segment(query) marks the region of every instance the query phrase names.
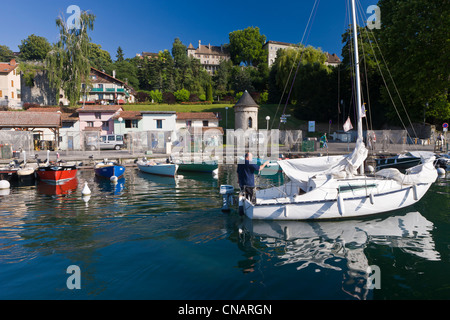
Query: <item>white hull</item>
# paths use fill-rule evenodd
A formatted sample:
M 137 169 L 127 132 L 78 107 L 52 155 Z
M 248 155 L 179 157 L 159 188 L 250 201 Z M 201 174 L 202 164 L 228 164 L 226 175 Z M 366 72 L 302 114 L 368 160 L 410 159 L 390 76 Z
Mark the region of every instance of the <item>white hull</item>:
M 282 204 L 273 204 L 266 202 L 260 202 L 255 205 L 246 200 L 244 204 L 244 211 L 247 217 L 251 219 L 288 220 L 305 220 L 350 218 L 366 216 L 382 213 L 410 206 L 418 201 L 427 191 L 431 184 L 424 184 L 413 187 L 406 187 L 397 191 L 380 195 L 373 195 L 374 203 L 372 204 L 370 196 L 363 196 L 347 199 L 343 198 L 342 207 L 340 207 L 338 199 L 310 201 L 290 201 L 286 198 L 286 203 Z M 418 197 L 413 196 L 417 187 Z M 283 199 L 277 199 L 281 202 Z
M 138 161 L 137 165 L 139 169 L 143 172 L 156 175 L 173 177 L 175 176 L 178 169 L 178 165 L 174 164 L 153 164 L 139 163 Z
M 330 179 L 318 188 L 304 194 L 280 197 L 281 188 L 257 191 L 257 200 L 254 205 L 247 199 L 244 203 L 244 213 L 251 219 L 286 220 L 307 220 L 352 218 L 372 215 L 399 209 L 412 205 L 421 199 L 429 189 L 432 183 L 420 183 L 412 185 L 404 185 L 392 179 L 366 178 L 368 179 L 340 180 Z M 298 189 L 298 185 L 289 183 L 285 186 L 290 189 Z M 344 191 L 339 192 L 341 187 Z

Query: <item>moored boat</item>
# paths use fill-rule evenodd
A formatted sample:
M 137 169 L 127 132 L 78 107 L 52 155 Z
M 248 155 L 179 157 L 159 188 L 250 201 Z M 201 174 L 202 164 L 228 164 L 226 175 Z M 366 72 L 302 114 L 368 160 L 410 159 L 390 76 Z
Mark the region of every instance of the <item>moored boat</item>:
M 178 171 L 189 172 L 194 172 L 211 173 L 215 170 L 218 169 L 218 162 L 216 161 L 209 161 L 205 162 L 197 163 L 182 162 L 176 163 L 179 167 L 178 166 Z
M 405 170 L 423 163 L 422 159 L 427 159 L 436 155 L 431 152 L 423 152 L 417 151 L 415 152 L 413 151 L 402 154 L 397 155 L 392 157 L 378 158 L 375 159 L 376 163 L 376 170 L 379 170 L 389 168 L 395 168 L 401 170 Z
M 144 160 L 140 160 L 136 163 L 139 169 L 143 172 L 156 175 L 173 177 L 175 176 L 178 169 L 178 165 L 177 164 L 169 163 L 157 163 L 153 161 L 149 161 L 146 159 L 142 159 Z
M 105 160 L 96 164 L 95 163 L 94 169 L 95 175 L 103 178 L 107 178 L 109 179 L 114 176 L 118 178 L 120 178 L 124 175 L 125 171 L 125 167 L 116 163 L 112 161 L 108 161 L 106 158 Z
M 17 171 L 17 175 L 19 180 L 22 181 L 31 181 L 35 179 L 36 175 L 36 167 L 25 166 L 27 167 L 19 168 Z
M 11 182 L 12 181 L 17 180 L 17 174 L 18 168 L 10 167 L 2 167 L 4 168 L 0 168 L 0 180 L 6 180 Z
M 59 184 L 64 183 L 76 177 L 77 169 L 76 165 L 63 164 L 59 162 L 60 163 L 51 163 L 41 166 L 37 167 L 37 174 L 40 180 L 49 183 L 55 184 Z

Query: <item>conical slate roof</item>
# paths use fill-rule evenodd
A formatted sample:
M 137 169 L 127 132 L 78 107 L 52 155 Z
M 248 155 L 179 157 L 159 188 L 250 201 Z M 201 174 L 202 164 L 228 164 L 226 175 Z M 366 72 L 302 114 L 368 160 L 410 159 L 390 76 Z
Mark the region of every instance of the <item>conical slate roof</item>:
M 239 100 L 235 105 L 236 108 L 236 106 L 245 107 L 259 107 L 257 104 L 248 92 L 247 89 L 243 94 L 241 98 Z

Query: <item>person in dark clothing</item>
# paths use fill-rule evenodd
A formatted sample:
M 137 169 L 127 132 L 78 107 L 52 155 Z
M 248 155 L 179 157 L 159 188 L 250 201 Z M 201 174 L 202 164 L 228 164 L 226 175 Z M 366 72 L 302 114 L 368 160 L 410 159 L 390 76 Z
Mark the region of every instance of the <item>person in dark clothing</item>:
M 254 195 L 255 195 L 254 191 L 255 187 L 254 176 L 255 173 L 259 173 L 264 167 L 266 167 L 269 161 L 267 161 L 261 166 L 255 164 L 251 164 L 252 158 L 252 153 L 245 153 L 245 162 L 242 164 L 238 164 L 237 170 L 238 180 L 239 185 L 242 193 L 244 193 L 245 197 L 253 202 L 256 200 Z

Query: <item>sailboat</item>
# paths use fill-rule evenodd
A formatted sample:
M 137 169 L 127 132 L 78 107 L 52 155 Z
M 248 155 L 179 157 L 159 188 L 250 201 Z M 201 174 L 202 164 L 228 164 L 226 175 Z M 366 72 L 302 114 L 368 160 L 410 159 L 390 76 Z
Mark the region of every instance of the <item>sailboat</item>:
M 284 220 L 308 220 L 352 218 L 372 215 L 399 209 L 412 205 L 421 199 L 436 180 L 438 175 L 433 165 L 434 157 L 429 158 L 421 164 L 413 167 L 402 173 L 397 169 L 391 168 L 381 170 L 372 176 L 364 175 L 364 162 L 367 157 L 368 153 L 363 141 L 362 118 L 362 109 L 358 107 L 358 136 L 355 148 L 351 154 L 342 156 L 329 156 L 277 161 L 283 172 L 291 180 L 282 186 L 258 190 L 254 199 L 248 199 L 241 196 L 240 205 L 246 216 L 251 219 Z M 361 99 L 361 89 L 357 37 L 353 36 L 354 46 L 357 106 L 362 106 Z M 352 20 L 353 35 L 357 34 L 355 7 L 355 0 L 352 0 Z

